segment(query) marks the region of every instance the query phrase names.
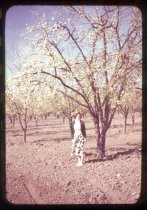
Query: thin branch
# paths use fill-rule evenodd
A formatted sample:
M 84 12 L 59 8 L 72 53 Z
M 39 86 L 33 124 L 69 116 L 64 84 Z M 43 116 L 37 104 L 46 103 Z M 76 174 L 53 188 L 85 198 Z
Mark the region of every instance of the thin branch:
M 137 26 L 139 27 L 134 27 L 136 28 L 132 29 L 132 31 L 130 31 L 127 35 L 127 37 L 121 47 L 122 50 L 126 44 L 131 36 L 133 32 L 134 32 L 141 28 L 141 26 Z
M 103 32 L 103 37 L 104 51 L 104 68 L 106 83 L 107 86 L 108 84 L 108 74 L 106 69 L 107 55 L 107 49 L 106 45 L 107 47 L 107 42 L 105 32 Z
M 84 54 L 84 53 L 79 45 L 77 41 L 74 37 L 72 33 L 70 31 L 68 27 L 64 25 L 61 26 L 67 30 L 69 35 L 72 39 L 81 53 L 88 67 L 90 68 L 85 55 Z
M 66 97 L 74 101 L 81 106 L 86 107 L 84 108 L 88 108 L 89 107 L 84 104 L 80 102 L 75 98 L 70 95 L 67 94 L 62 91 L 57 89 L 57 91 L 61 93 Z
M 62 84 L 64 86 L 76 93 L 82 97 L 88 106 L 90 112 L 93 112 L 92 107 L 90 107 L 90 105 L 83 94 L 78 91 L 65 83 L 61 78 L 56 75 L 54 75 L 48 72 L 42 70 L 41 73 L 43 73 L 51 76 L 54 77 L 54 78 L 59 80 Z
M 103 112 L 101 101 L 99 92 L 97 92 L 97 96 L 99 107 L 100 112 L 99 110 L 99 112 L 102 125 L 104 125 L 104 121 Z
M 111 123 L 114 116 L 115 112 L 117 108 L 117 104 L 112 110 L 111 114 L 110 115 L 110 116 L 109 120 L 107 124 L 109 127 Z M 120 100 L 121 94 L 124 88 L 124 85 L 126 81 L 126 78 L 124 78 L 122 82 L 121 87 L 118 94 L 117 100 Z
M 85 96 L 86 103 L 89 104 L 88 99 L 86 96 L 86 94 L 79 80 L 75 75 L 72 70 L 69 64 L 66 60 L 62 53 L 58 47 L 55 43 L 55 42 L 52 41 L 52 42 L 48 39 L 49 42 L 57 51 L 68 68 L 68 71 L 70 71 L 74 77 L 77 83 L 80 87 L 82 91 Z M 81 49 L 78 44 L 72 35 L 69 30 L 66 26 L 62 26 L 68 30 L 69 36 L 71 36 L 73 40 L 75 40 L 75 42 L 79 49 L 81 53 L 82 53 L 87 64 L 88 66 L 89 64 L 87 62 L 86 58 L 83 53 Z M 45 32 L 47 37 L 48 37 L 48 34 L 45 28 L 43 28 Z M 56 73 L 55 75 L 57 76 L 56 67 L 55 69 L 55 73 Z M 54 59 L 52 56 L 53 60 L 54 60 Z

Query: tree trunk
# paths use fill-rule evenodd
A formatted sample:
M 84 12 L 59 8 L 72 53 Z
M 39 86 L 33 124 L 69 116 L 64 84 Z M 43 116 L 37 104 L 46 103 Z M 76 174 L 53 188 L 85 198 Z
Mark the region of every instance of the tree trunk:
M 65 123 L 65 116 L 63 116 L 62 119 L 63 119 L 63 123 Z
M 27 129 L 23 129 L 24 139 L 25 144 L 26 142 L 26 137 L 27 137 L 26 133 Z
M 139 111 L 140 115 L 141 119 L 142 117 L 142 107 Z
M 97 156 L 99 160 L 103 159 L 105 156 L 105 144 L 106 136 L 105 135 L 101 135 L 96 137 L 97 139 Z
M 127 122 L 127 118 L 128 114 L 125 114 L 124 124 L 125 122 L 124 127 L 124 132 L 126 133 Z
M 12 123 L 14 129 L 15 121 L 15 116 L 12 116 Z
M 32 120 L 32 116 L 30 114 L 29 118 L 30 122 Z
M 132 118 L 132 123 L 134 126 L 135 122 L 135 113 L 133 113 L 131 114 Z
M 37 129 L 38 129 L 38 119 L 39 118 L 35 117 L 35 121 Z
M 12 115 L 8 116 L 10 122 L 12 125 L 12 116 L 10 116 Z
M 117 112 L 118 118 L 120 114 L 120 113 L 118 110 Z
M 101 132 L 101 134 L 99 128 L 99 124 L 95 122 L 94 121 L 95 129 L 96 136 L 97 148 L 97 156 L 99 160 L 103 159 L 105 156 L 105 146 L 106 136 L 106 132 L 104 128 Z

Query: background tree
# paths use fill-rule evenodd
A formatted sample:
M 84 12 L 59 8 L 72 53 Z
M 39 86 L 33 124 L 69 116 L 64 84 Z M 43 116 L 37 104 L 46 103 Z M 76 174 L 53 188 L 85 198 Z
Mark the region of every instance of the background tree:
M 126 93 L 124 97 L 123 96 L 123 100 L 122 100 L 120 105 L 119 108 L 120 112 L 123 114 L 124 118 L 124 133 L 126 133 L 127 121 L 128 115 L 130 111 L 131 105 L 131 101 L 130 101 L 132 97 L 131 96 L 131 95 Z
M 135 122 L 135 113 L 137 112 L 141 112 L 142 114 L 142 94 L 141 89 L 135 89 L 134 93 L 132 93 L 132 98 L 130 108 L 132 120 L 132 123 L 134 126 Z
M 26 134 L 28 126 L 28 97 L 27 98 L 22 95 L 22 97 L 19 91 L 19 93 L 17 92 L 18 90 L 20 91 L 19 87 L 20 85 L 18 81 L 16 83 L 12 83 L 12 79 L 11 81 L 11 86 L 6 88 L 6 104 L 11 104 L 11 105 L 16 111 L 17 116 L 22 130 L 23 132 L 23 137 L 25 144 L 26 142 Z M 26 94 L 28 95 L 28 93 Z M 21 96 L 21 100 L 20 98 Z M 10 83 L 9 84 L 10 86 Z M 24 92 L 23 93 L 24 95 Z
M 14 128 L 14 126 L 16 121 L 16 117 L 17 113 L 16 115 L 16 110 L 12 101 L 12 97 L 14 96 L 11 96 L 11 94 L 7 92 L 6 95 L 6 118 L 10 120 L 10 122 Z
M 125 93 L 125 95 L 124 95 L 120 105 L 119 104 L 119 109 L 122 114 L 123 114 L 124 118 L 124 131 L 126 134 L 127 121 L 128 115 L 130 112 L 132 119 L 132 124 L 136 123 L 135 122 L 135 112 L 136 112 L 138 107 L 141 107 L 141 92 L 137 90 L 136 90 L 135 86 L 134 89 L 132 86 L 131 92 L 127 91 Z M 129 89 L 129 85 L 128 88 Z
M 46 113 L 50 111 L 50 107 L 48 105 L 48 97 L 49 95 L 48 90 L 48 86 L 46 86 L 44 82 L 45 88 L 42 84 L 42 89 L 40 86 L 36 85 L 36 80 L 32 80 L 29 73 L 25 71 L 22 67 L 22 71 L 18 72 L 15 76 L 6 82 L 6 113 L 12 112 L 13 111 L 17 117 L 23 132 L 23 138 L 25 143 L 26 143 L 27 137 L 27 131 L 29 123 L 32 118 L 34 118 L 36 123 L 37 129 L 38 127 L 38 120 L 40 115 Z

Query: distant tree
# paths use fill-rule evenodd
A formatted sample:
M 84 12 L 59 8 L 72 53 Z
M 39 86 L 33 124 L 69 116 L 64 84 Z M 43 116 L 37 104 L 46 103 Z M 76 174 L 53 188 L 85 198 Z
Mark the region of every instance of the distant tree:
M 135 91 L 133 95 L 132 93 L 132 97 L 130 109 L 132 119 L 132 123 L 134 126 L 135 122 L 135 114 L 137 111 L 141 112 L 142 115 L 142 93 L 141 89 L 135 89 Z
M 27 140 L 27 133 L 28 125 L 30 121 L 30 119 L 34 118 L 36 123 L 37 129 L 38 127 L 38 121 L 40 114 L 44 112 L 44 109 L 43 104 L 46 104 L 46 94 L 44 89 L 35 89 L 37 85 L 32 84 L 32 82 L 29 74 L 26 74 L 22 71 L 6 82 L 6 113 L 10 113 L 10 107 L 13 114 L 14 112 L 16 117 L 16 114 L 20 125 L 23 132 L 23 137 L 25 144 Z
M 27 106 L 26 106 L 23 104 L 21 102 L 11 90 L 7 89 L 6 94 L 6 104 L 8 104 L 7 100 L 8 102 L 9 100 L 9 104 L 11 104 L 11 105 L 16 111 L 17 117 L 18 115 L 18 120 L 20 124 L 21 128 L 23 132 L 23 138 L 25 143 L 26 141 L 26 137 L 27 127 L 28 121 L 27 117 L 28 111 Z
M 124 102 L 120 105 L 120 112 L 123 114 L 124 118 L 124 133 L 126 133 L 127 121 L 128 116 L 130 109 L 130 105 L 127 99 L 127 98 L 128 97 L 124 98 Z
M 123 114 L 124 118 L 124 131 L 126 134 L 127 121 L 128 115 L 130 112 L 132 119 L 132 124 L 136 123 L 135 122 L 135 112 L 138 107 L 141 107 L 141 97 L 142 99 L 141 92 L 137 90 L 136 89 L 134 85 L 134 88 L 131 89 L 131 92 L 127 91 L 125 93 L 125 95 L 124 95 L 122 100 L 121 103 L 118 108 L 119 108 L 119 111 Z M 129 85 L 128 88 L 129 90 Z

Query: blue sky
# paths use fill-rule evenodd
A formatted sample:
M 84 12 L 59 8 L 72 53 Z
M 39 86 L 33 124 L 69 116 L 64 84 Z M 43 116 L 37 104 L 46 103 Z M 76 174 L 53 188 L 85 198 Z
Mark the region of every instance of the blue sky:
M 30 10 L 33 10 L 40 13 L 41 14 L 45 13 L 48 18 L 55 16 L 54 12 L 61 12 L 61 8 L 60 10 L 59 6 L 47 6 L 49 7 L 43 6 L 12 6 L 14 7 L 10 7 L 6 14 L 5 25 L 5 41 L 6 49 L 9 53 L 11 52 L 13 53 L 22 43 L 22 37 L 19 35 L 23 34 L 24 30 L 25 30 L 26 24 L 31 24 L 29 25 L 35 24 L 39 21 L 38 20 L 36 16 L 32 14 Z
M 34 6 L 26 5 L 21 6 L 16 6 L 10 7 L 6 14 L 5 29 L 5 37 L 6 53 L 14 52 L 18 47 L 22 45 L 22 37 L 19 35 L 23 34 L 24 30 L 25 30 L 26 24 L 28 24 L 32 25 L 37 23 L 38 21 L 37 17 L 30 12 L 30 10 L 33 10 L 41 14 L 45 13 L 46 16 L 49 21 L 51 18 L 56 16 L 56 20 L 60 20 L 61 16 L 60 18 L 59 14 L 66 18 L 64 13 L 60 6 L 45 6 L 39 5 L 37 6 L 33 5 Z M 92 9 L 92 6 L 89 6 L 87 7 L 89 11 Z M 57 12 L 57 15 L 55 15 L 55 12 Z
M 56 19 L 60 18 L 57 14 L 57 17 L 55 13 L 59 14 L 59 12 L 62 16 L 62 11 L 60 6 L 48 6 L 32 5 L 34 6 L 27 5 L 23 6 L 19 5 L 11 7 L 10 7 L 7 11 L 5 19 L 5 45 L 6 71 L 6 75 L 9 74 L 10 74 L 14 71 L 10 72 L 7 67 L 8 58 L 13 59 L 15 58 L 15 51 L 18 51 L 18 49 L 26 46 L 25 40 L 24 39 L 21 35 L 25 32 L 26 24 L 33 25 L 38 23 L 38 19 L 37 16 L 32 14 L 32 10 L 37 12 L 42 15 L 44 12 L 48 20 L 51 20 L 51 18 L 56 16 Z
M 14 52 L 18 50 L 20 46 L 21 47 L 25 46 L 26 44 L 23 37 L 20 36 L 24 33 L 26 26 L 26 24 L 33 25 L 38 23 L 38 19 L 36 15 L 32 15 L 31 10 L 33 10 L 39 13 L 39 14 L 43 14 L 43 12 L 49 21 L 53 18 L 51 17 L 56 17 L 56 20 L 61 20 L 61 18 L 65 18 L 66 20 L 66 15 L 64 11 L 62 10 L 60 6 L 48 6 L 36 5 L 38 6 L 33 5 L 33 6 L 28 5 L 22 6 L 16 6 L 10 7 L 6 14 L 5 25 L 5 40 L 6 58 L 6 62 L 7 64 L 8 57 L 14 58 Z M 90 13 L 92 16 L 91 10 L 94 8 L 91 6 L 86 7 L 86 8 Z M 123 26 L 123 30 L 127 29 Z M 78 24 L 80 24 L 79 22 L 78 20 Z M 7 69 L 6 72 L 7 74 Z

